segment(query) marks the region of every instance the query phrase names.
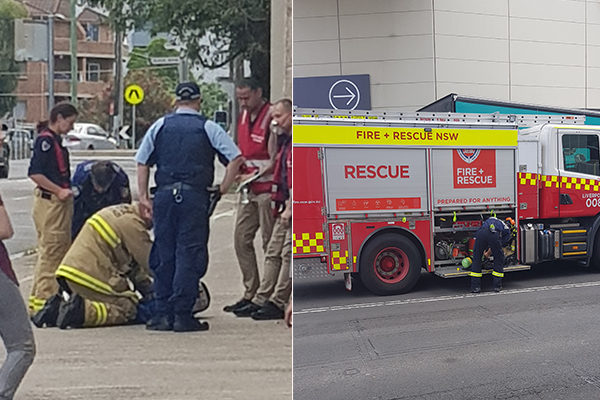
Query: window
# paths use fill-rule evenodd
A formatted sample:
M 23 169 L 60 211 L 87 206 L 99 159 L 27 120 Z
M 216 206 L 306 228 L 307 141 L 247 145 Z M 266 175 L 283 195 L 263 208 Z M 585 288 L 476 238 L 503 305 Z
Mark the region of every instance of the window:
M 19 70 L 19 77 L 20 79 L 27 78 L 27 62 L 25 61 L 21 61 L 23 62 L 17 62 L 17 63 Z
M 100 64 L 96 63 L 88 63 L 87 66 L 87 81 L 98 82 L 100 79 Z
M 13 115 L 15 119 L 19 119 L 23 120 L 26 118 L 27 108 L 27 102 L 25 101 L 18 101 L 16 105 L 13 109 Z
M 600 176 L 600 165 L 599 138 L 597 134 L 589 135 L 584 135 L 566 134 L 562 136 L 563 154 L 564 165 L 565 171 L 576 172 L 593 175 Z
M 87 23 L 85 24 L 86 36 L 86 40 L 91 41 L 98 42 L 99 40 L 99 26 L 91 23 Z

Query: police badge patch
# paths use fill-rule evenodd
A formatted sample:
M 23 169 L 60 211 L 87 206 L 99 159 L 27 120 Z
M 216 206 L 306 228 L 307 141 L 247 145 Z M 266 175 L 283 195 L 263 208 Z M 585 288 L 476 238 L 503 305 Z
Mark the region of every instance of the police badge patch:
M 41 144 L 41 149 L 43 152 L 47 152 L 51 147 L 51 144 L 47 142 L 49 141 L 44 140 Z

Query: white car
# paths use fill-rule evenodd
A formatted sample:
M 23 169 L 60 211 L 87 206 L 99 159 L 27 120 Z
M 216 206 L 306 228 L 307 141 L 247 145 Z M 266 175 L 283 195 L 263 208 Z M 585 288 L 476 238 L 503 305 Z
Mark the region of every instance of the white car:
M 62 143 L 69 149 L 84 150 L 111 150 L 117 148 L 116 142 L 114 138 L 109 137 L 108 133 L 102 128 L 96 124 L 84 123 L 74 123 L 74 129 L 68 133 Z

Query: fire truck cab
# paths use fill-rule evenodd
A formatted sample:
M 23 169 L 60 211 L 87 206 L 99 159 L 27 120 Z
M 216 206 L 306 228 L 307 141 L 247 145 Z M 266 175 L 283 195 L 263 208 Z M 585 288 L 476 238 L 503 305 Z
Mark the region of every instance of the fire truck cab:
M 423 269 L 445 278 L 469 275 L 461 266 L 461 261 L 471 253 L 474 233 L 489 216 L 513 221 L 514 238 L 506 249 L 505 272 L 529 269 L 532 264 L 559 259 L 573 259 L 587 266 L 600 258 L 593 251 L 600 213 L 599 148 L 600 127 L 582 125 L 586 117 L 576 116 L 489 115 L 438 113 L 393 113 L 362 111 L 294 110 L 294 208 L 293 235 L 294 279 L 344 273 L 347 289 L 351 288 L 352 276 L 358 276 L 367 288 L 379 295 L 406 293 L 415 285 Z

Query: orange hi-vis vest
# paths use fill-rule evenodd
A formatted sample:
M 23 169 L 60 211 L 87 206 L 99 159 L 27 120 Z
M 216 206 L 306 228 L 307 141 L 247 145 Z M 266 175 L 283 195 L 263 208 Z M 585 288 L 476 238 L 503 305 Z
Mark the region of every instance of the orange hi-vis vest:
M 250 112 L 247 110 L 243 110 L 238 122 L 238 144 L 243 156 L 246 160 L 243 170 L 245 174 L 253 173 L 269 163 L 270 157 L 268 149 L 269 133 L 269 127 L 271 120 L 270 103 L 266 102 L 261 108 L 256 118 L 252 123 L 250 120 Z M 272 189 L 273 174 L 269 174 L 261 177 L 252 183 L 250 187 L 255 194 L 270 193 Z

